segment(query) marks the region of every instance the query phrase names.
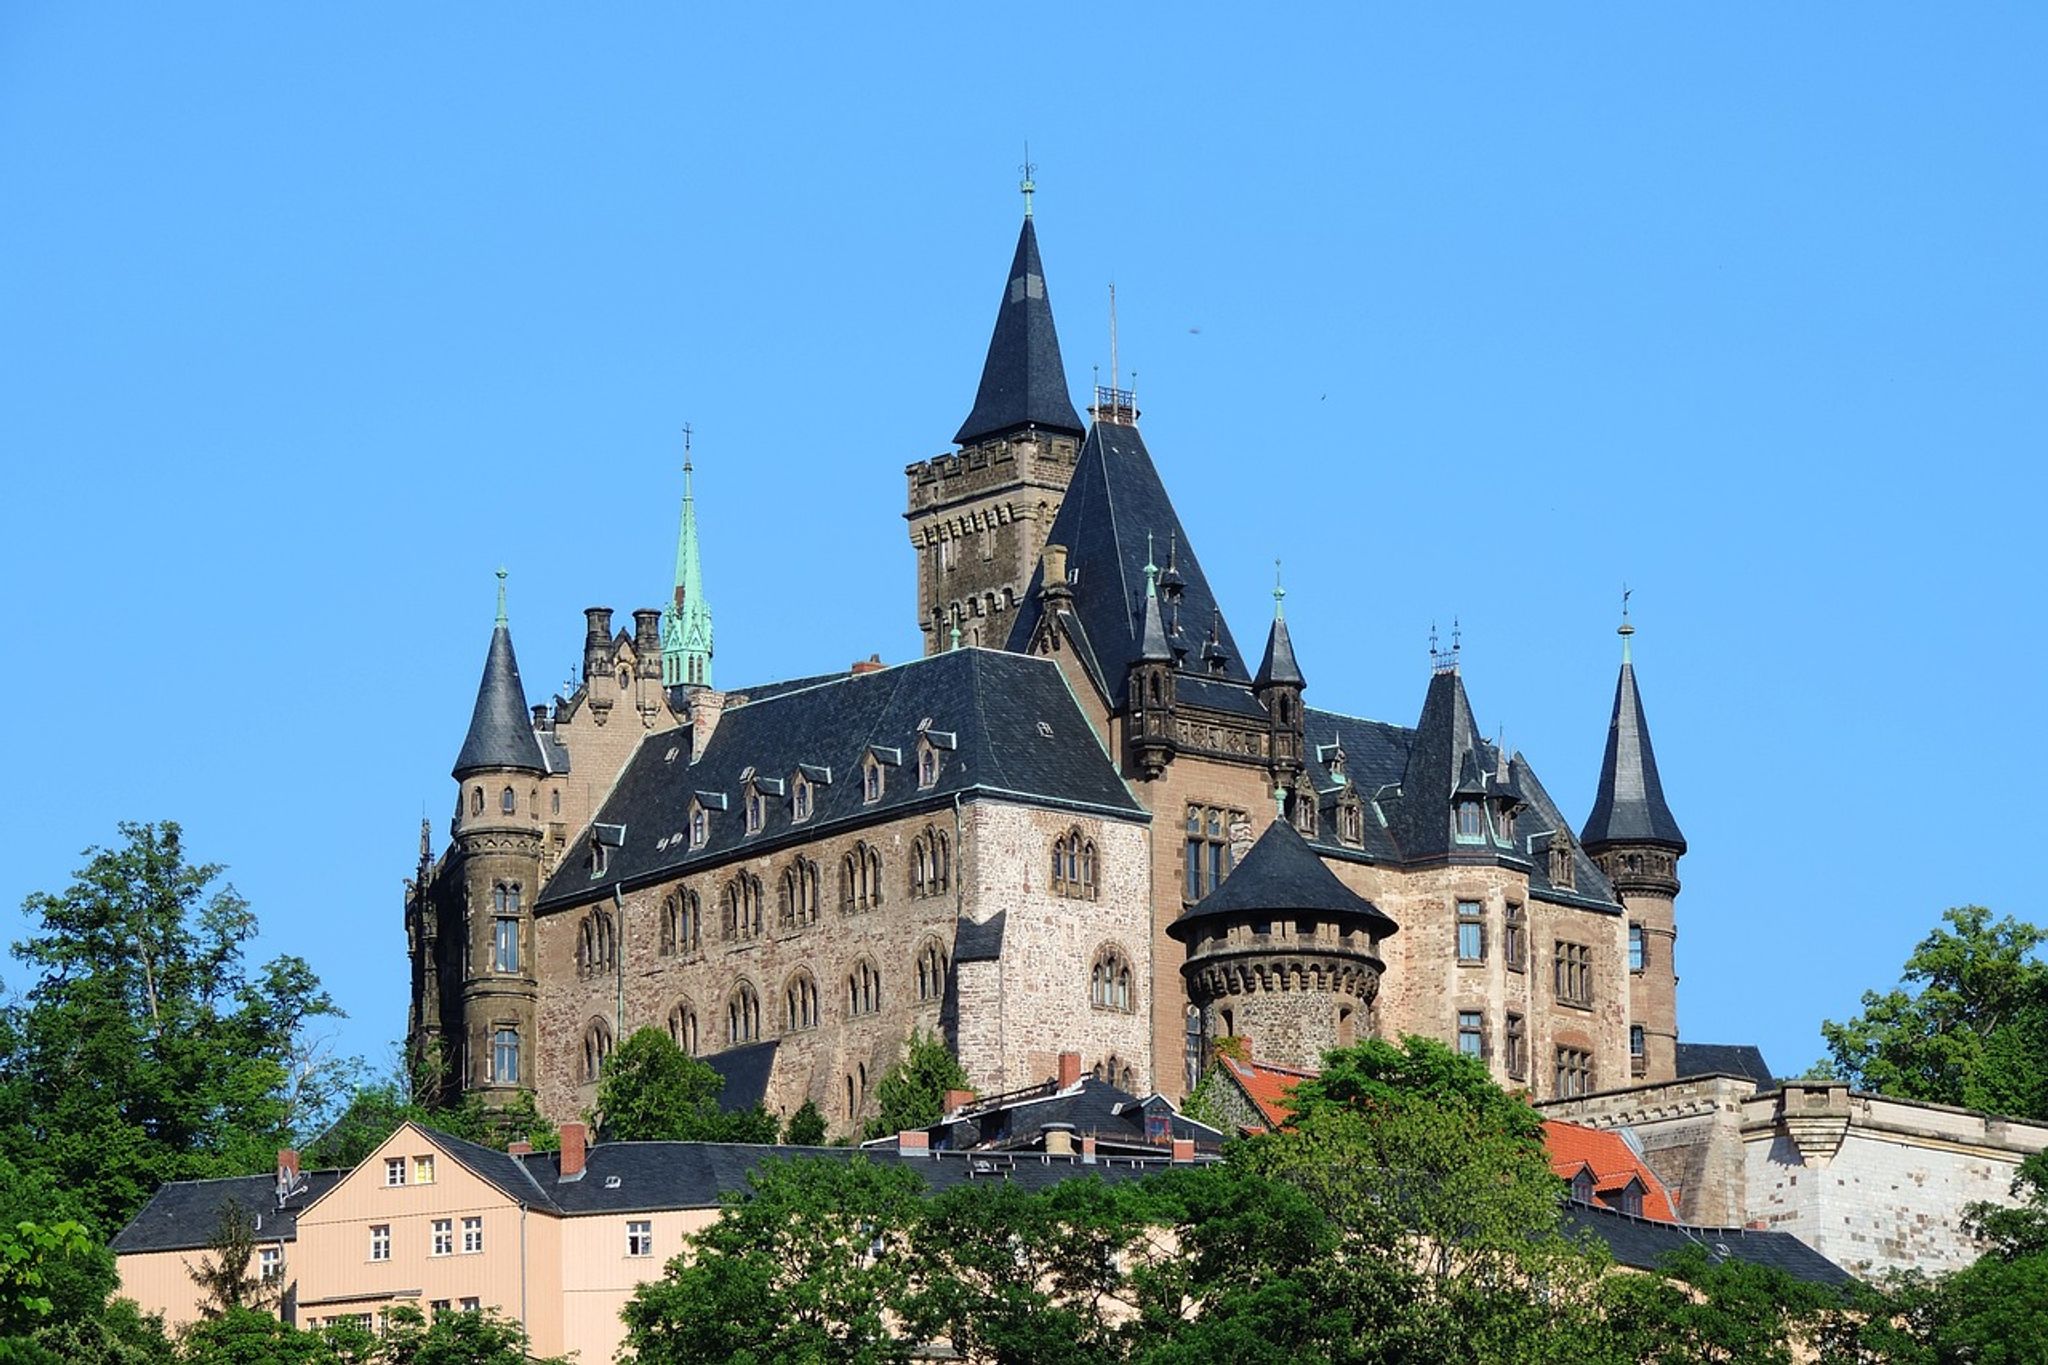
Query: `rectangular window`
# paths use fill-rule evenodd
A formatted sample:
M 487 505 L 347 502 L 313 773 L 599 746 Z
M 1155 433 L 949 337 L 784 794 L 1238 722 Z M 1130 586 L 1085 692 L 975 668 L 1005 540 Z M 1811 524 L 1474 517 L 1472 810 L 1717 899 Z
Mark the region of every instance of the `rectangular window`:
M 1639 1074 L 1646 1070 L 1646 1038 L 1644 1025 L 1631 1025 L 1629 1032 L 1629 1044 L 1632 1072 Z
M 651 1221 L 629 1221 L 627 1225 L 627 1255 L 631 1257 L 647 1257 L 653 1255 L 653 1238 Z
M 1628 927 L 1628 963 L 1630 972 L 1642 972 L 1645 966 L 1645 944 L 1643 926 L 1639 923 L 1631 922 Z
M 1245 817 L 1241 812 L 1221 808 L 1191 805 L 1187 807 L 1184 898 L 1191 902 L 1197 901 L 1215 890 L 1230 873 L 1232 866 L 1230 828 Z
M 1526 924 L 1524 908 L 1520 903 L 1510 902 L 1506 904 L 1503 940 L 1503 952 L 1505 964 L 1510 970 L 1521 971 L 1525 969 L 1527 956 Z
M 1460 901 L 1457 905 L 1457 940 L 1458 958 L 1461 963 L 1481 963 L 1485 957 L 1485 934 L 1482 905 L 1478 902 Z
M 274 1284 L 283 1277 L 283 1255 L 281 1247 L 267 1246 L 260 1249 L 258 1255 L 259 1276 L 263 1284 Z
M 392 1157 L 385 1160 L 385 1183 L 387 1187 L 399 1187 L 406 1184 L 407 1163 L 405 1157 Z
M 492 1051 L 493 1080 L 500 1084 L 518 1083 L 520 1076 L 520 1041 L 516 1029 L 501 1028 L 494 1031 Z
M 436 1318 L 450 1310 L 451 1302 L 445 1299 L 431 1300 L 429 1306 L 431 1315 Z
M 1592 1089 L 1592 1059 L 1590 1053 L 1579 1049 L 1561 1047 L 1557 1050 L 1556 1081 L 1556 1095 L 1561 1098 L 1585 1095 Z
M 1554 950 L 1554 997 L 1562 1003 L 1589 1006 L 1593 1003 L 1591 951 L 1587 946 L 1557 940 Z
M 1525 1080 L 1527 1069 L 1527 1049 L 1526 1026 L 1524 1016 L 1510 1013 L 1506 1018 L 1505 1038 L 1506 1068 L 1511 1078 Z
M 1485 1056 L 1483 1013 L 1478 1011 L 1460 1011 L 1457 1016 L 1457 1050 L 1463 1055 L 1476 1058 Z
M 1483 842 L 1486 836 L 1485 822 L 1481 802 L 1475 798 L 1458 800 L 1456 811 L 1456 838 L 1462 842 Z
M 471 1313 L 479 1312 L 481 1307 L 480 1300 L 475 1297 L 464 1297 L 459 1302 L 459 1311 Z
M 519 922 L 516 918 L 505 916 L 494 919 L 493 952 L 493 970 L 503 973 L 510 973 L 519 971 Z
M 438 1257 L 452 1255 L 454 1251 L 454 1239 L 452 1219 L 435 1219 L 431 1226 L 431 1255 Z
M 389 1261 L 391 1254 L 391 1239 L 390 1224 L 370 1225 L 369 1232 L 370 1239 L 369 1261 Z
M 435 1183 L 435 1158 L 431 1155 L 418 1155 L 413 1158 L 412 1183 L 419 1185 L 430 1185 Z
M 462 1250 L 464 1254 L 474 1254 L 481 1253 L 483 1249 L 483 1221 L 481 1217 L 465 1217 L 462 1221 Z

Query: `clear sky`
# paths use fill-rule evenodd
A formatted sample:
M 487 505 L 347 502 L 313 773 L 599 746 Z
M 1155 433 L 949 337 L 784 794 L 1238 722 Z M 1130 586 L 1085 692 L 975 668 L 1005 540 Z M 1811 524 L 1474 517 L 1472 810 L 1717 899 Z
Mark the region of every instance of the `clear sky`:
M 754 6 L 80 5 L 11 0 L 0 12 L 0 643 L 15 692 L 6 738 L 14 793 L 0 831 L 0 932 L 31 889 L 56 889 L 121 819 L 175 818 L 256 906 L 269 951 L 304 953 L 352 1016 L 341 1041 L 381 1059 L 405 1027 L 401 891 L 424 810 L 442 840 L 502 561 L 526 680 L 536 701 L 579 659 L 584 605 L 658 605 L 673 565 L 681 423 L 691 422 L 722 683 L 815 672 L 917 652 L 903 466 L 941 451 L 969 407 L 1020 216 L 1016 170 L 1030 141 L 1044 259 L 1077 403 L 1107 358 L 1106 287 L 1113 279 L 1149 443 L 1241 640 L 1259 638 L 1277 555 L 1312 704 L 1412 724 L 1425 693 L 1430 622 L 1462 622 L 1465 677 L 1483 728 L 1523 750 L 1574 819 L 1588 808 L 1612 700 L 1620 584 L 1633 586 L 1637 664 L 1669 798 L 1691 841 L 1680 902 L 1681 1031 L 1695 1041 L 1756 1041 L 1788 1073 L 1819 1056 L 1818 1024 L 1885 983 L 1946 905 L 1976 901 L 2039 920 L 2042 471 L 2048 323 L 2048 7 L 2017 5 L 1221 7 L 808 6 L 759 23 Z

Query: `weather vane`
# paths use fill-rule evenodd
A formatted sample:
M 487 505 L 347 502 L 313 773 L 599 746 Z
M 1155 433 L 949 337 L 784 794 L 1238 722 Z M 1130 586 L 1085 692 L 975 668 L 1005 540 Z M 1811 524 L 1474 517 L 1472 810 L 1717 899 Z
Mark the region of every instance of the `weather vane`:
M 1027 219 L 1033 215 L 1033 195 L 1035 191 L 1035 163 L 1030 161 L 1028 139 L 1025 144 L 1025 159 L 1019 168 L 1021 175 L 1020 190 L 1024 198 L 1024 212 Z

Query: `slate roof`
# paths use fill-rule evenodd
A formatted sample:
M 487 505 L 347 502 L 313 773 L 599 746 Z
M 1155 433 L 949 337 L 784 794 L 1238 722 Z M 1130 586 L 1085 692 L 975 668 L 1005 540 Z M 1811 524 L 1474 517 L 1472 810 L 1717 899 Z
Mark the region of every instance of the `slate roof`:
M 1597 1206 L 1571 1202 L 1565 1208 L 1566 1230 L 1589 1232 L 1606 1244 L 1619 1264 L 1646 1271 L 1661 1271 L 1671 1256 L 1690 1244 L 1703 1248 L 1711 1261 L 1738 1260 L 1775 1268 L 1798 1280 L 1829 1286 L 1845 1286 L 1854 1280 L 1846 1271 L 1789 1233 L 1735 1228 L 1695 1227 L 1634 1217 Z
M 728 1112 L 748 1110 L 764 1103 L 779 1040 L 770 1039 L 706 1055 L 701 1059 L 722 1078 L 723 1084 L 718 1101 L 721 1109 Z
M 1304 686 L 1305 682 L 1296 658 L 1289 631 L 1284 617 L 1276 613 L 1268 638 L 1260 666 L 1254 678 L 1254 686 L 1262 688 L 1274 683 Z
M 974 406 L 954 438 L 957 444 L 966 445 L 1028 427 L 1080 436 L 1084 427 L 1070 399 L 1032 218 L 1025 217 L 999 307 Z
M 964 918 L 957 922 L 954 944 L 954 963 L 989 961 L 1000 960 L 1006 920 L 1006 911 L 999 911 L 987 921 L 978 923 Z
M 1754 1079 L 1761 1090 L 1777 1089 L 1777 1080 L 1757 1046 L 1678 1042 L 1676 1049 L 1676 1079 L 1712 1075 L 1730 1075 Z
M 1075 1137 L 1095 1136 L 1098 1142 L 1122 1151 L 1162 1149 L 1169 1138 L 1193 1140 L 1202 1149 L 1215 1151 L 1226 1134 L 1179 1113 L 1162 1095 L 1141 1097 L 1110 1082 L 1086 1074 L 1075 1085 L 1063 1088 L 1051 1083 L 967 1106 L 926 1128 L 933 1150 L 967 1151 L 1012 1150 L 1041 1146 L 1046 1125 L 1070 1125 Z M 1147 1115 L 1156 1115 L 1166 1124 L 1166 1136 L 1155 1138 L 1147 1132 Z M 896 1134 L 869 1143 L 868 1150 L 895 1151 Z
M 1398 930 L 1392 918 L 1341 883 L 1290 822 L 1275 819 L 1216 890 L 1185 910 L 1168 928 L 1172 935 L 1186 943 L 1193 932 L 1190 926 L 1209 920 L 1258 913 L 1311 912 L 1320 916 L 1346 917 L 1365 921 L 1371 935 L 1382 938 Z
M 872 672 L 840 675 L 815 686 L 777 692 L 725 711 L 698 761 L 690 763 L 686 733 L 658 732 L 641 741 L 592 823 L 624 830 L 600 878 L 592 878 L 581 847 L 571 851 L 538 899 L 541 909 L 587 900 L 617 882 L 630 887 L 716 865 L 732 858 L 921 810 L 946 808 L 957 796 L 988 795 L 1142 821 L 1149 819 L 1092 733 L 1057 665 L 1052 660 L 968 647 Z M 748 836 L 743 813 L 747 773 L 788 783 L 802 766 L 831 773 L 832 782 L 815 785 L 812 816 L 796 825 L 788 793 L 769 798 L 763 831 Z M 921 723 L 951 738 L 934 785 L 919 789 L 916 753 Z M 698 793 L 711 794 L 708 843 L 701 849 L 689 848 L 689 810 Z M 872 805 L 863 802 L 862 764 L 871 751 L 885 757 L 883 796 Z
M 548 769 L 532 727 L 508 626 L 501 621 L 494 629 L 469 728 L 452 771 L 458 779 L 477 769 L 500 768 L 545 773 Z
M 1593 807 L 1581 834 L 1581 842 L 1596 851 L 1615 843 L 1645 843 L 1668 847 L 1682 854 L 1687 843 L 1665 799 L 1632 663 L 1625 656 L 1618 678 L 1614 706 Z
M 1047 534 L 1047 543 L 1067 546 L 1074 616 L 1097 664 L 1099 677 L 1112 700 L 1121 702 L 1130 665 L 1140 656 L 1145 567 L 1164 546 L 1173 546 L 1175 568 L 1183 580 L 1178 602 L 1167 609 L 1166 631 L 1192 637 L 1215 622 L 1227 657 L 1223 676 L 1242 684 L 1251 680 L 1198 559 L 1136 426 L 1098 420 L 1085 439 L 1065 496 Z M 1020 605 L 1008 644 L 1012 650 L 1026 650 L 1043 614 L 1041 564 Z
M 160 1187 L 139 1213 L 112 1238 L 111 1249 L 117 1255 L 207 1248 L 218 1228 L 222 1213 L 229 1204 L 238 1204 L 256 1220 L 258 1242 L 294 1241 L 298 1213 L 348 1173 L 337 1169 L 305 1172 L 301 1186 L 281 1209 L 276 1198 L 276 1176 L 268 1174 L 216 1179 L 169 1182 Z
M 1453 841 L 1453 797 L 1459 794 L 1473 794 L 1472 784 L 1481 777 L 1483 745 L 1460 674 L 1455 669 L 1437 671 L 1431 677 L 1420 718 L 1409 739 L 1407 758 L 1397 791 L 1380 798 L 1391 829 L 1404 857 L 1413 860 L 1447 857 L 1465 849 Z

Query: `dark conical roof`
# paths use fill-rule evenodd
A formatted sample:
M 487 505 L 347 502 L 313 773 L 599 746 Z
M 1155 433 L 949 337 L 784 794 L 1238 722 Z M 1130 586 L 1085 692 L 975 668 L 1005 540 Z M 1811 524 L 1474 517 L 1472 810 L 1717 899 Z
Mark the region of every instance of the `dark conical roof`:
M 532 725 L 508 628 L 502 621 L 495 627 L 467 735 L 452 771 L 458 779 L 470 771 L 493 768 L 546 772 L 546 767 Z
M 1158 593 L 1148 577 L 1142 610 L 1139 660 L 1150 662 L 1171 662 L 1175 656 L 1168 642 L 1162 622 Z
M 1453 801 L 1459 796 L 1485 793 L 1485 754 L 1462 679 L 1455 669 L 1442 669 L 1432 675 L 1422 711 L 1412 735 L 1397 795 L 1390 802 L 1389 824 L 1404 857 L 1412 859 L 1444 856 L 1452 851 Z M 1466 848 L 1466 852 L 1487 852 L 1488 847 Z
M 1025 218 L 998 312 L 974 407 L 956 435 L 956 443 L 966 445 L 1030 426 L 1080 437 L 1084 429 L 1069 394 L 1032 220 Z
M 1178 938 L 1188 937 L 1181 927 L 1206 919 L 1262 912 L 1278 915 L 1300 912 L 1363 918 L 1373 936 L 1382 937 L 1396 932 L 1396 923 L 1377 907 L 1345 886 L 1328 868 L 1288 821 L 1275 819 L 1219 887 L 1182 914 L 1169 928 Z
M 1594 852 L 1619 843 L 1648 843 L 1670 847 L 1683 854 L 1687 844 L 1664 798 L 1650 736 L 1631 662 L 1625 658 L 1620 670 L 1601 773 L 1592 811 L 1581 833 L 1581 845 Z
M 1276 613 L 1259 669 L 1254 679 L 1254 688 L 1262 688 L 1275 684 L 1305 687 L 1306 683 L 1297 663 L 1288 628 L 1283 616 Z

